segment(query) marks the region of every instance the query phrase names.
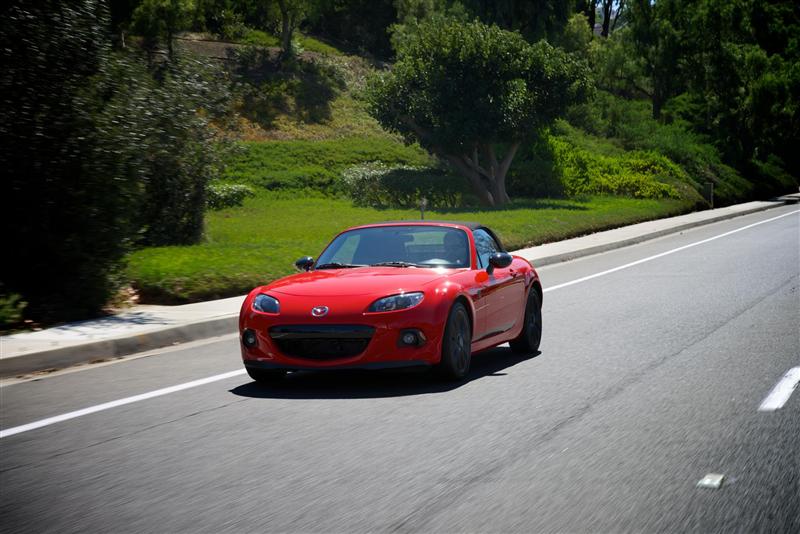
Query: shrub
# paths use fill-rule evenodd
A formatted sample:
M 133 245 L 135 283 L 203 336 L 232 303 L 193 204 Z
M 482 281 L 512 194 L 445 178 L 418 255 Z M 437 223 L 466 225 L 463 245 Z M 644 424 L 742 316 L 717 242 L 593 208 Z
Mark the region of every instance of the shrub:
M 533 198 L 561 198 L 565 196 L 565 190 L 560 171 L 555 162 L 555 155 L 548 135 L 539 136 L 532 144 L 521 147 L 517 163 L 509 170 L 509 192 L 515 196 Z
M 0 211 L 4 228 L 14 228 L 6 237 L 6 243 L 16 259 L 1 264 L 0 279 L 11 293 L 20 294 L 29 304 L 25 314 L 40 322 L 72 320 L 98 314 L 121 282 L 125 256 L 135 244 L 195 242 L 202 234 L 206 184 L 219 173 L 216 145 L 207 122 L 225 109 L 226 92 L 213 83 L 200 66 L 187 59 L 164 62 L 153 71 L 132 51 L 114 53 L 104 29 L 108 27 L 105 4 L 87 0 L 72 2 L 25 2 L 18 0 L 0 17 L 0 54 L 4 67 L 0 83 L 0 157 L 7 177 Z
M 345 88 L 345 78 L 339 63 L 325 56 L 301 58 L 296 54 L 281 58 L 266 48 L 252 44 L 232 51 L 230 57 L 240 103 L 239 110 L 245 117 L 269 130 L 276 116 L 281 113 L 288 113 L 306 122 L 315 123 L 323 122 L 331 118 L 330 104 Z M 266 33 L 250 33 L 251 41 L 269 37 Z
M 206 204 L 209 209 L 216 210 L 232 207 L 241 206 L 245 198 L 255 196 L 254 190 L 250 186 L 239 184 L 217 183 L 213 183 L 208 186 L 207 193 Z
M 144 189 L 144 201 L 141 211 L 142 243 L 151 246 L 196 243 L 202 236 L 207 184 L 222 176 L 224 145 L 217 142 L 217 134 L 208 124 L 211 119 L 225 116 L 230 96 L 224 81 L 216 74 L 212 66 L 200 60 L 186 57 L 174 59 L 157 70 L 153 81 L 138 82 L 148 84 L 148 120 L 139 126 L 146 138 Z
M 404 165 L 390 166 L 380 162 L 371 162 L 351 167 L 343 173 L 343 182 L 345 190 L 355 204 L 360 206 L 413 208 L 419 206 L 420 200 L 425 197 L 429 208 L 451 208 L 463 205 L 468 196 L 463 178 L 447 172 L 440 168 L 421 168 Z
M 127 70 L 110 56 L 108 37 L 97 29 L 107 26 L 105 6 L 96 2 L 27 2 L 16 0 L 0 16 L 0 58 L 4 67 L 0 80 L 0 157 L 3 166 L 4 180 L 0 211 L 7 250 L 13 251 L 13 259 L 0 263 L 0 279 L 8 293 L 18 294 L 30 304 L 26 312 L 35 320 L 72 319 L 97 313 L 114 290 L 115 280 L 136 229 L 134 221 L 138 209 L 143 141 L 138 124 L 144 91 L 116 81 L 114 69 Z
M 680 198 L 681 196 L 674 183 L 688 182 L 688 177 L 682 169 L 664 157 L 651 152 L 633 152 L 618 156 L 604 156 L 577 148 L 563 139 L 553 138 L 551 142 L 562 177 L 565 193 L 570 196 L 593 194 L 607 194 L 629 196 L 636 198 Z
M 750 160 L 747 166 L 750 170 L 750 174 L 754 177 L 755 187 L 758 196 L 763 197 L 777 196 L 785 194 L 789 192 L 796 192 L 798 183 L 796 178 L 792 176 L 786 171 L 786 167 L 783 161 L 778 157 L 771 153 L 765 162 L 754 159 Z
M 267 48 L 268 47 L 276 47 L 280 45 L 280 42 L 278 38 L 261 30 L 246 28 L 242 33 L 239 39 L 240 42 L 244 44 Z
M 605 155 L 622 150 L 655 152 L 662 155 L 682 167 L 685 172 L 684 180 L 700 193 L 708 182 L 714 183 L 716 203 L 722 205 L 735 203 L 752 197 L 754 190 L 753 183 L 731 167 L 723 163 L 719 152 L 704 136 L 690 131 L 686 122 L 679 117 L 687 108 L 687 101 L 679 97 L 668 105 L 665 117 L 674 119 L 672 123 L 665 124 L 653 119 L 649 102 L 642 100 L 627 100 L 599 90 L 594 101 L 570 109 L 567 117 L 569 124 L 562 122 L 556 125 L 554 132 L 588 148 L 585 137 L 590 137 L 575 130 L 572 126 L 579 127 L 593 136 L 592 146 Z M 598 138 L 607 138 L 610 142 L 601 143 Z
M 0 329 L 5 329 L 10 328 L 22 321 L 24 309 L 27 305 L 19 294 L 0 294 Z

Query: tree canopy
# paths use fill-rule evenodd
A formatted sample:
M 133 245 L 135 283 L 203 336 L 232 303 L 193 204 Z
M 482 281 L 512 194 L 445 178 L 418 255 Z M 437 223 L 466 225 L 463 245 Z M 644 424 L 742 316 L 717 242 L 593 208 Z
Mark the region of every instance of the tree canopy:
M 195 62 L 173 59 L 152 67 L 134 53 L 112 50 L 105 4 L 89 0 L 67 3 L 54 0 L 33 3 L 17 0 L 0 16 L 0 58 L 5 66 L 0 74 L 0 155 L 3 166 L 5 187 L 1 211 L 8 249 L 14 253 L 14 261 L 3 262 L 0 271 L 2 289 L 21 294 L 29 304 L 27 315 L 36 320 L 74 319 L 98 314 L 118 286 L 125 255 L 136 245 L 194 244 L 202 235 L 207 183 L 219 174 L 216 144 L 207 120 L 196 112 L 202 107 L 207 117 L 225 113 L 227 89 L 212 82 Z
M 448 162 L 468 179 L 476 195 L 487 205 L 502 205 L 509 200 L 505 185 L 505 176 L 521 142 L 530 138 L 564 112 L 567 106 L 585 100 L 591 91 L 587 67 L 577 59 L 543 41 L 531 45 L 519 34 L 477 22 L 465 23 L 437 21 L 420 26 L 415 36 L 398 51 L 398 61 L 389 72 L 373 77 L 367 90 L 371 113 L 384 127 L 400 133 L 410 142 L 416 141 L 431 152 Z

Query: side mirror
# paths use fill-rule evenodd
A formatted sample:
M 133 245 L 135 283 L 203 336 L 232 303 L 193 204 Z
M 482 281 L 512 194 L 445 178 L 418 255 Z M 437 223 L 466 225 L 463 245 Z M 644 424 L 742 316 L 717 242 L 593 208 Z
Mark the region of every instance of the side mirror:
M 300 271 L 309 271 L 314 264 L 314 258 L 310 256 L 302 257 L 295 262 L 295 267 Z
M 495 268 L 505 268 L 512 264 L 513 258 L 510 253 L 504 252 L 497 252 L 492 254 L 489 258 L 489 265 L 486 270 L 490 275 Z

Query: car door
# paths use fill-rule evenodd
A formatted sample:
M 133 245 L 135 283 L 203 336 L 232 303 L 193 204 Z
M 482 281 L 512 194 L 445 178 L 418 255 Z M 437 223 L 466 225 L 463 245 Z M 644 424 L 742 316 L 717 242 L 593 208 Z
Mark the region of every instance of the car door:
M 484 328 L 482 337 L 486 338 L 510 330 L 522 316 L 521 309 L 525 294 L 524 276 L 515 270 L 513 264 L 506 268 L 495 268 L 483 283 L 481 294 L 486 299 Z M 486 269 L 489 265 L 489 258 L 493 253 L 502 251 L 500 245 L 490 233 L 482 228 L 473 230 L 479 268 Z

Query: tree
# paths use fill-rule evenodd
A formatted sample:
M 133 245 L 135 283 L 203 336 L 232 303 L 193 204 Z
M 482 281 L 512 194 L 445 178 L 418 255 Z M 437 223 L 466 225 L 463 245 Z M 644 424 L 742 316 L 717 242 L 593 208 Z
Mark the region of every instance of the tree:
M 652 118 L 659 119 L 664 105 L 669 99 L 681 93 L 685 88 L 685 72 L 686 26 L 686 15 L 690 10 L 683 0 L 662 0 L 653 4 L 650 0 L 633 0 L 630 7 L 631 27 L 631 37 L 638 55 L 644 59 L 645 73 L 650 77 L 652 84 Z
M 611 31 L 612 31 L 624 8 L 625 2 L 624 0 L 602 0 L 601 8 L 603 17 L 602 23 L 601 36 L 604 37 L 608 37 Z M 613 15 L 615 2 L 617 5 L 617 11 L 615 16 Z
M 95 314 L 109 298 L 136 230 L 134 221 L 140 189 L 137 147 L 141 149 L 139 132 L 129 127 L 136 116 L 129 108 L 136 95 L 125 86 L 115 91 L 109 66 L 110 45 L 106 34 L 107 16 L 102 3 L 90 1 L 62 2 L 55 0 L 31 3 L 19 0 L 3 8 L 0 18 L 0 59 L 4 67 L 0 73 L 0 153 L 4 176 L 1 215 L 6 247 L 14 259 L 0 263 L 0 283 L 29 302 L 28 317 L 40 320 L 68 319 Z
M 277 0 L 281 19 L 281 49 L 284 56 L 290 56 L 292 53 L 292 39 L 293 33 L 305 19 L 308 16 L 309 4 L 308 0 Z
M 763 174 L 765 161 L 772 168 L 784 167 L 792 173 L 797 173 L 800 160 L 796 149 L 800 134 L 800 116 L 796 99 L 800 89 L 800 37 L 800 10 L 796 3 L 787 1 L 751 2 L 744 0 L 703 0 L 696 3 L 687 16 L 686 44 L 682 61 L 686 64 L 685 75 L 688 97 L 700 111 L 689 118 L 698 130 L 709 135 L 715 140 L 728 161 L 754 177 Z M 780 188 L 786 179 L 771 171 L 758 180 L 767 194 L 773 181 Z
M 586 17 L 590 31 L 594 32 L 594 28 L 596 22 L 597 0 L 578 0 L 576 4 L 577 10 L 578 12 L 583 13 Z
M 27 317 L 41 321 L 73 320 L 98 314 L 121 281 L 125 255 L 139 244 L 190 244 L 202 235 L 206 183 L 218 175 L 214 147 L 200 109 L 207 118 L 220 113 L 226 93 L 186 62 L 170 61 L 160 64 L 154 74 L 134 51 L 116 52 L 111 47 L 106 4 L 92 0 L 30 2 L 18 0 L 4 10 L 0 19 L 0 59 L 4 67 L 0 74 L 0 160 L 3 164 L 4 186 L 0 209 L 6 244 L 15 260 L 0 263 L 0 287 L 28 301 Z
M 367 52 L 380 57 L 390 57 L 391 49 L 387 28 L 400 18 L 395 8 L 395 0 L 315 0 L 315 6 L 308 18 L 309 27 L 317 34 L 332 38 L 348 47 L 361 53 Z
M 177 32 L 185 29 L 191 22 L 195 6 L 193 0 L 144 0 L 134 11 L 132 17 L 132 27 L 144 37 L 146 48 L 153 49 L 160 38 L 166 41 L 170 57 L 174 56 L 173 43 L 174 36 Z
M 586 99 L 591 88 L 586 65 L 567 53 L 551 46 L 544 41 L 531 45 L 518 34 L 476 22 L 466 24 L 449 21 L 438 21 L 421 25 L 414 37 L 398 50 L 398 60 L 391 71 L 371 78 L 366 91 L 371 113 L 384 127 L 402 134 L 408 142 L 417 141 L 429 151 L 446 161 L 468 180 L 476 196 L 486 205 L 501 206 L 509 200 L 505 184 L 506 174 L 521 143 L 533 137 L 565 111 L 566 107 Z
M 495 24 L 504 29 L 521 33 L 525 38 L 532 42 L 545 38 L 552 41 L 560 34 L 575 8 L 576 0 L 463 0 L 463 5 L 483 22 L 489 24 Z
M 469 15 L 462 4 L 444 0 L 394 0 L 397 22 L 388 27 L 388 32 L 391 37 L 392 48 L 396 51 L 404 47 L 409 41 L 414 39 L 420 25 L 426 23 L 441 23 L 446 21 L 455 22 L 468 22 Z

